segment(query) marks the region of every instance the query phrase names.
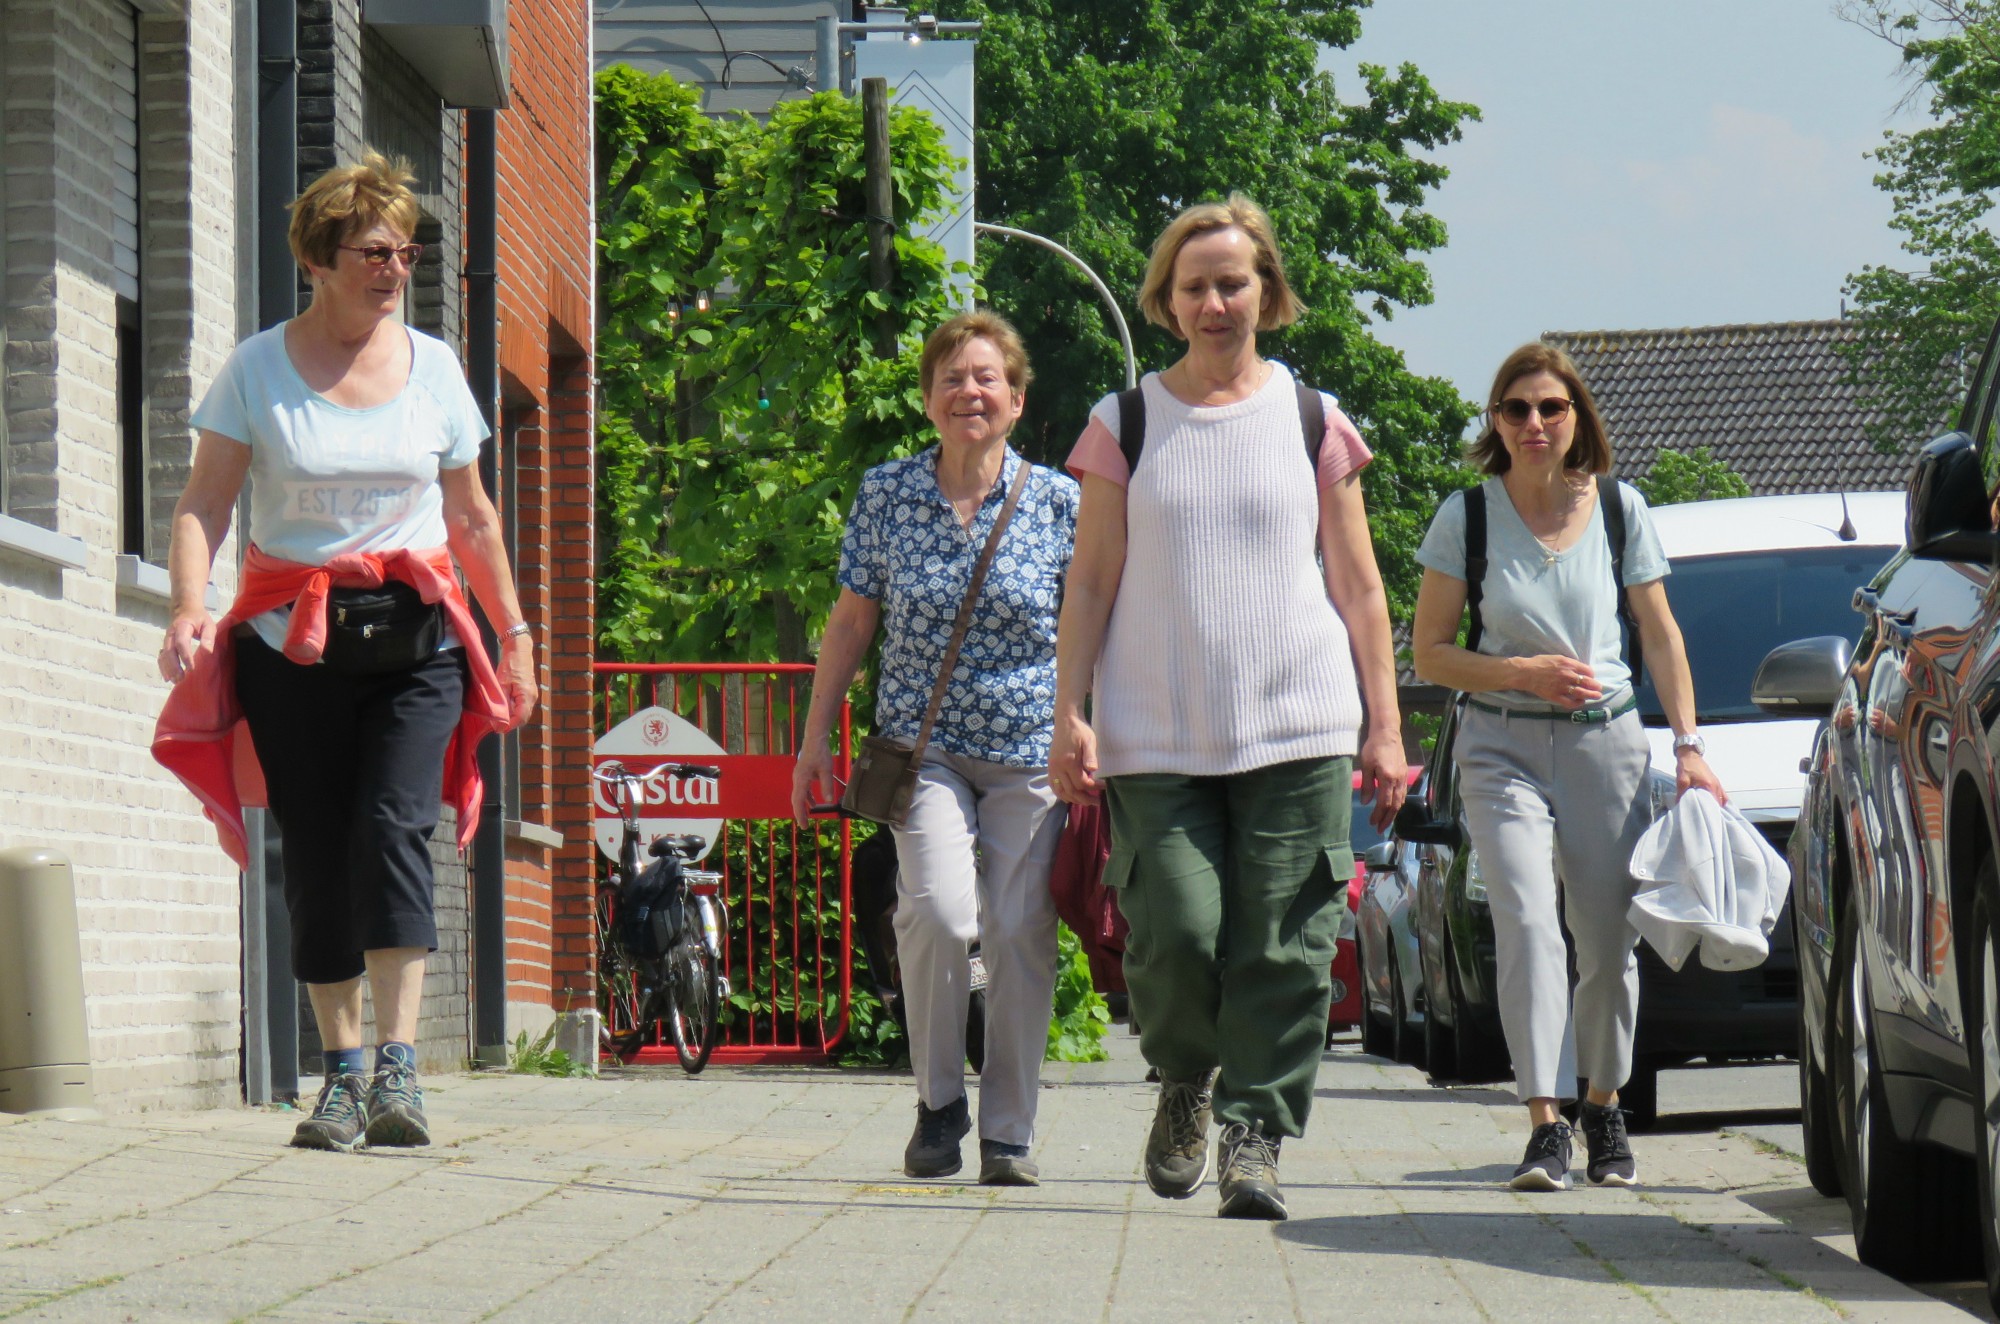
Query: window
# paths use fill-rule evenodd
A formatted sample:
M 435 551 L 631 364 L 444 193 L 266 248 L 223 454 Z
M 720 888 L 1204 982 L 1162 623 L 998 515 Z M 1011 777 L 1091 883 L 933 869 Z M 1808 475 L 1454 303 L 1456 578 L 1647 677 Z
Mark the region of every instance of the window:
M 144 333 L 140 307 L 135 300 L 120 297 L 117 301 L 116 340 L 116 402 L 119 454 L 119 551 L 148 561 L 150 511 L 145 379 Z

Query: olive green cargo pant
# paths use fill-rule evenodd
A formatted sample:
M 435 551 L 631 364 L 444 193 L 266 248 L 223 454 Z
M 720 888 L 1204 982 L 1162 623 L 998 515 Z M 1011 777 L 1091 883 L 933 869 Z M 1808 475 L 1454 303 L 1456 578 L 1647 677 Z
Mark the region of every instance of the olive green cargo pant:
M 1146 1060 L 1167 1076 L 1185 1079 L 1219 1066 L 1213 1108 L 1218 1124 L 1251 1123 L 1272 1137 L 1302 1135 L 1327 1031 L 1332 963 L 1353 867 L 1349 839 L 1352 787 L 1351 758 L 1298 760 L 1222 777 L 1134 773 L 1106 779 L 1114 845 L 1105 876 L 1130 927 L 1123 966 Z

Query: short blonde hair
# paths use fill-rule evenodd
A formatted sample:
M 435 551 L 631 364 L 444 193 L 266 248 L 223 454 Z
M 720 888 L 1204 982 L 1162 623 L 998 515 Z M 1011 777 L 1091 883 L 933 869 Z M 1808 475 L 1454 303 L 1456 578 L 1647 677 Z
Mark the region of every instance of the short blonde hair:
M 977 309 L 956 315 L 938 326 L 926 338 L 920 360 L 920 381 L 922 393 L 928 398 L 938 366 L 954 356 L 973 340 L 982 338 L 991 342 L 1000 353 L 1009 386 L 1017 393 L 1024 392 L 1032 379 L 1032 372 L 1024 343 L 1017 330 L 1007 319 L 989 310 Z
M 293 258 L 303 269 L 308 263 L 323 267 L 335 266 L 341 242 L 382 222 L 406 236 L 414 235 L 422 214 L 411 184 L 416 178 L 406 158 L 390 158 L 373 149 L 366 150 L 359 164 L 337 166 L 318 176 L 291 205 L 288 239 Z
M 1231 192 L 1225 202 L 1200 203 L 1183 210 L 1155 240 L 1138 295 L 1140 308 L 1148 320 L 1182 339 L 1187 338 L 1170 308 L 1174 270 L 1180 251 L 1195 237 L 1229 228 L 1239 229 L 1251 241 L 1255 254 L 1255 268 L 1263 286 L 1263 302 L 1257 330 L 1266 331 L 1292 324 L 1307 310 L 1288 285 L 1270 217 L 1260 205 L 1240 192 Z

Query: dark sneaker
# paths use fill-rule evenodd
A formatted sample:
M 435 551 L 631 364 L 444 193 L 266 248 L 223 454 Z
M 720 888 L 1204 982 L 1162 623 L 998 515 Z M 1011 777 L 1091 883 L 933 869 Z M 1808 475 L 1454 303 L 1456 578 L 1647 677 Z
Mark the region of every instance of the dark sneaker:
M 919 1102 L 917 1123 L 905 1152 L 905 1175 L 915 1178 L 943 1177 L 958 1173 L 962 1166 L 960 1142 L 970 1129 L 967 1099 L 962 1095 L 956 1101 L 939 1109 L 931 1109 Z
M 1155 1115 L 1145 1148 L 1144 1163 L 1147 1183 L 1155 1194 L 1168 1198 L 1183 1199 L 1192 1196 L 1206 1180 L 1210 1159 L 1207 1138 L 1212 1102 L 1212 1088 L 1216 1072 L 1211 1070 L 1191 1079 L 1177 1079 L 1162 1075 Z
M 1630 1146 L 1623 1111 L 1616 1104 L 1601 1106 L 1586 1101 L 1580 1105 L 1579 1127 L 1585 1138 L 1587 1150 L 1587 1178 L 1592 1185 L 1630 1187 L 1637 1186 L 1636 1161 Z
M 415 1068 L 407 1063 L 392 1061 L 379 1067 L 369 1087 L 367 1098 L 367 1139 L 371 1147 L 417 1147 L 431 1144 Z
M 362 1142 L 366 1124 L 364 1101 L 368 1088 L 367 1080 L 359 1074 L 342 1074 L 326 1078 L 312 1114 L 298 1124 L 291 1142 L 292 1147 L 349 1152 Z
M 1281 1138 L 1265 1137 L 1258 1128 L 1239 1123 L 1224 1127 L 1221 1138 L 1222 1155 L 1219 1181 L 1220 1217 L 1282 1221 L 1289 1217 L 1279 1183 L 1278 1164 Z
M 994 1186 L 1039 1186 L 1039 1171 L 1037 1166 L 1029 1157 L 1029 1148 L 1025 1145 L 1016 1145 L 981 1139 L 980 1144 L 981 1165 L 979 1184 Z
M 1572 1152 L 1572 1130 L 1567 1123 L 1558 1121 L 1539 1125 L 1533 1131 L 1521 1163 L 1516 1169 L 1509 1183 L 1512 1189 L 1526 1191 L 1553 1191 L 1567 1189 Z

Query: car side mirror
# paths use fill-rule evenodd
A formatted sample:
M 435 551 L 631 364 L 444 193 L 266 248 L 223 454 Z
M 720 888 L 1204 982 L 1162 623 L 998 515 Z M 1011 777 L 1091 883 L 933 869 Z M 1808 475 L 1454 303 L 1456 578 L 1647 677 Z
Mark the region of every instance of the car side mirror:
M 1433 819 L 1428 803 L 1422 800 L 1412 799 L 1406 801 L 1397 814 L 1393 826 L 1394 834 L 1401 839 L 1421 844 L 1442 845 L 1457 851 L 1462 845 L 1462 836 L 1459 826 L 1453 819 Z
M 1761 710 L 1778 716 L 1823 718 L 1830 714 L 1840 695 L 1851 656 L 1851 644 L 1842 636 L 1829 635 L 1796 640 L 1773 649 L 1760 663 L 1752 684 L 1751 699 Z
M 1929 560 L 1993 562 L 2000 545 L 1986 491 L 1977 443 L 1965 432 L 1953 432 L 1933 440 L 1920 451 L 1907 488 L 1906 543 L 1913 557 Z
M 1362 855 L 1365 873 L 1393 872 L 1395 868 L 1396 843 L 1392 841 L 1384 841 L 1368 848 Z

